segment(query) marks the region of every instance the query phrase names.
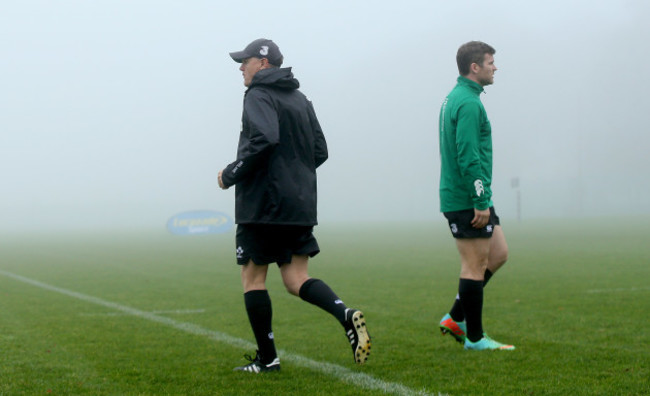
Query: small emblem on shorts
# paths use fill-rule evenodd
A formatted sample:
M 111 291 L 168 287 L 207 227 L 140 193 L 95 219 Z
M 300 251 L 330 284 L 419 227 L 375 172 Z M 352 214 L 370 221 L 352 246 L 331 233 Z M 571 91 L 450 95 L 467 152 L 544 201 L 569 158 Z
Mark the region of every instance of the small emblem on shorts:
M 340 299 L 338 299 L 333 302 L 336 304 L 343 304 L 343 301 Z
M 272 340 L 274 339 L 274 337 L 273 332 L 269 332 L 271 333 L 268 333 L 268 338 Z
M 492 225 L 488 225 L 486 226 L 486 230 L 488 233 L 492 233 L 493 231 L 493 227 Z
M 244 251 L 242 247 L 240 245 L 236 250 L 236 256 L 238 259 L 243 258 L 243 255 Z
M 451 232 L 455 234 L 456 233 L 458 232 L 458 228 L 456 224 L 454 223 L 453 222 L 450 226 Z

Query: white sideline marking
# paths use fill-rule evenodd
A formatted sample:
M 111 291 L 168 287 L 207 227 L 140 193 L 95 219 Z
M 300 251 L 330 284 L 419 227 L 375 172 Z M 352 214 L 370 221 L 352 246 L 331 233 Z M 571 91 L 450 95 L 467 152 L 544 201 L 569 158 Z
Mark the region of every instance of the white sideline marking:
M 163 316 L 122 305 L 84 294 L 61 288 L 44 283 L 9 272 L 0 269 L 0 274 L 19 281 L 47 290 L 63 294 L 84 301 L 116 310 L 130 315 L 162 324 L 195 335 L 201 336 L 233 346 L 248 350 L 255 349 L 256 345 L 250 342 L 224 333 L 203 328 L 191 323 L 177 321 Z M 430 396 L 424 390 L 418 391 L 398 383 L 387 382 L 376 378 L 370 375 L 353 371 L 342 366 L 326 362 L 319 362 L 300 355 L 287 352 L 283 350 L 278 350 L 282 358 L 306 368 L 328 374 L 340 380 L 362 388 L 381 391 L 385 393 L 400 395 L 413 395 Z
M 185 314 L 200 313 L 204 313 L 207 311 L 204 309 L 179 309 L 175 310 L 156 310 L 152 311 L 152 313 L 157 314 Z
M 622 292 L 626 292 L 645 291 L 650 290 L 650 287 L 632 287 L 628 288 L 622 288 L 600 289 L 593 289 L 587 290 L 587 293 L 605 293 Z
M 189 314 L 200 313 L 204 313 L 207 311 L 204 309 L 182 309 L 178 310 L 158 310 L 150 311 L 150 313 L 155 314 Z M 108 313 L 81 313 L 78 315 L 87 317 L 94 316 L 124 316 L 128 315 L 127 313 L 113 312 Z
M 181 309 L 179 310 L 159 310 L 149 311 L 150 313 L 155 314 L 191 314 L 204 313 L 207 311 L 204 309 Z M 89 317 L 100 317 L 104 316 L 107 317 L 128 316 L 129 314 L 122 312 L 106 312 L 102 313 L 96 312 L 91 313 L 79 313 L 80 316 Z

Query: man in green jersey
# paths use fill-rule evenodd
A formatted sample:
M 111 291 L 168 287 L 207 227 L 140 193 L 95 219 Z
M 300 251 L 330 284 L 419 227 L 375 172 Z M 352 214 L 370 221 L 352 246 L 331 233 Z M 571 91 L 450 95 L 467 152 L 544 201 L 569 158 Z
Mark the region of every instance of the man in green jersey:
M 458 294 L 450 312 L 440 320 L 440 328 L 443 334 L 450 334 L 468 350 L 514 350 L 514 346 L 497 342 L 485 335 L 482 326 L 483 289 L 489 278 L 507 261 L 508 249 L 506 240 L 493 206 L 491 189 L 492 171 L 492 146 L 490 121 L 479 97 L 484 87 L 493 83 L 494 74 L 497 69 L 494 63 L 495 49 L 483 42 L 473 41 L 462 45 L 457 52 L 457 63 L 460 74 L 456 85 L 443 102 L 439 122 L 439 138 L 441 162 L 440 196 L 441 210 L 447 219 L 461 257 L 461 268 Z

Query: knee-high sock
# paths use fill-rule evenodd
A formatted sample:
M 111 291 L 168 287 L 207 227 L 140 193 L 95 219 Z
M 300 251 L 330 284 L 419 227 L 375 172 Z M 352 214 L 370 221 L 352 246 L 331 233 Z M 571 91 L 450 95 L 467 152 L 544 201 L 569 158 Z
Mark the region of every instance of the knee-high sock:
M 345 305 L 331 289 L 326 283 L 319 279 L 311 278 L 304 282 L 299 291 L 300 298 L 326 311 L 335 317 L 343 325 L 345 321 L 345 311 L 347 307 Z
M 471 342 L 475 342 L 479 340 L 483 337 L 482 318 L 483 296 L 483 282 L 474 280 L 461 278 L 459 284 L 460 303 L 465 313 L 467 329 L 467 336 Z
M 453 320 L 457 322 L 461 322 L 465 320 L 465 315 L 459 300 L 459 295 L 457 294 L 455 301 L 449 313 Z M 483 282 L 483 286 L 484 288 L 493 274 L 489 269 L 486 269 Z
M 257 343 L 260 356 L 263 364 L 269 363 L 277 357 L 272 330 L 272 307 L 270 298 L 267 290 L 252 290 L 244 294 L 245 304 L 249 320 Z

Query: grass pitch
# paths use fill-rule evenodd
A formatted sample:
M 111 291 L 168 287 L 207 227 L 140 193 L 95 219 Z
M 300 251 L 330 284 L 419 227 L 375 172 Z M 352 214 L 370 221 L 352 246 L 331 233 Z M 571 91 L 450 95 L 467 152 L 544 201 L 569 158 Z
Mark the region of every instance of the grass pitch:
M 514 352 L 468 352 L 437 329 L 437 321 L 450 307 L 456 292 L 459 264 L 454 244 L 441 219 L 434 224 L 393 224 L 318 226 L 316 232 L 322 251 L 310 264 L 310 275 L 324 279 L 349 306 L 364 310 L 374 345 L 367 365 L 355 366 L 344 332 L 335 320 L 315 307 L 285 293 L 277 268 L 270 269 L 267 283 L 274 306 L 274 331 L 282 362 L 281 373 L 258 376 L 232 372 L 234 366 L 244 364 L 243 353 L 254 354 L 253 338 L 245 313 L 238 269 L 234 262 L 234 233 L 206 236 L 180 237 L 157 231 L 42 235 L 3 235 L 0 244 L 0 395 L 66 394 L 85 395 L 378 395 L 386 394 L 515 395 L 650 395 L 650 337 L 647 314 L 650 310 L 650 249 L 647 219 L 615 223 L 603 219 L 568 223 L 532 221 L 521 224 L 503 221 L 510 248 L 510 261 L 487 285 L 483 325 L 493 338 L 518 346 Z

